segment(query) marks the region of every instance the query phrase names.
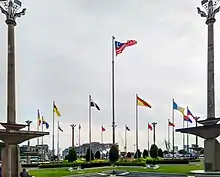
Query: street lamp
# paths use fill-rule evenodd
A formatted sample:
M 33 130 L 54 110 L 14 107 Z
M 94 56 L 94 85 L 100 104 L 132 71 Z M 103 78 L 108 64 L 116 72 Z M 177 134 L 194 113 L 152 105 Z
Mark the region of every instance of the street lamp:
M 155 133 L 157 122 L 154 122 L 152 123 L 153 127 L 153 142 L 155 146 Z
M 74 148 L 75 144 L 74 145 L 75 133 L 75 129 L 76 125 L 74 124 L 73 124 L 69 126 L 73 127 L 72 128 L 72 148 Z
M 28 121 L 25 121 L 27 125 L 28 129 L 29 132 L 30 130 L 30 124 L 33 122 L 30 120 L 26 120 Z M 30 140 L 28 140 L 27 154 L 28 152 L 29 154 L 30 148 Z M 30 158 L 28 154 L 27 157 L 27 164 L 30 164 Z

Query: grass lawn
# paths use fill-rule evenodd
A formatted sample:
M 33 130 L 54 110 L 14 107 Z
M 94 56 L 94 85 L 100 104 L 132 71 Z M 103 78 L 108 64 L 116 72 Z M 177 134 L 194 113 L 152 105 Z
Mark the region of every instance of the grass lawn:
M 186 165 L 163 165 L 159 168 L 156 170 L 145 168 L 129 167 L 125 168 L 127 167 L 106 168 L 98 169 L 91 169 L 81 170 L 70 172 L 67 170 L 68 168 L 47 169 L 34 170 L 30 171 L 30 174 L 36 177 L 58 177 L 71 175 L 82 174 L 91 173 L 95 173 L 104 171 L 112 169 L 122 170 L 124 171 L 143 172 L 168 173 L 191 174 L 190 173 L 190 171 L 195 170 L 199 170 L 203 169 L 203 164 L 201 165 L 188 164 Z

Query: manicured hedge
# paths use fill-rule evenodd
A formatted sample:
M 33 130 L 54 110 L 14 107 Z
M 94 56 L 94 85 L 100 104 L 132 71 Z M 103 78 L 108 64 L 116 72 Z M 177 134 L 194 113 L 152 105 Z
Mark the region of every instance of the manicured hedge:
M 53 168 L 68 167 L 76 167 L 81 165 L 78 163 L 49 163 L 47 164 L 41 164 L 40 163 L 39 168 Z
M 148 160 L 147 159 L 146 164 L 189 164 L 189 160 L 183 159 L 184 160 L 178 159 L 168 159 L 166 160 Z
M 135 162 L 129 161 L 131 162 L 127 161 L 129 162 L 119 162 L 121 161 L 117 162 L 116 161 L 115 165 L 120 166 L 144 166 L 142 167 L 146 166 L 146 163 L 144 161 L 140 162 Z
M 30 164 L 22 164 L 20 165 L 24 168 L 33 167 L 38 167 L 39 164 L 37 163 L 34 163 Z
M 109 162 L 99 162 L 97 163 L 85 163 L 81 164 L 81 169 L 89 168 L 100 167 L 111 166 L 111 163 Z

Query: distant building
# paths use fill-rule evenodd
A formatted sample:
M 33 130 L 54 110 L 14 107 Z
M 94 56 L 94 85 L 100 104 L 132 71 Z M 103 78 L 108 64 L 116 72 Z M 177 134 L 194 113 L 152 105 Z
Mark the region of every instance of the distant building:
M 102 152 L 100 153 L 103 154 L 107 154 L 109 151 L 112 145 L 111 143 L 102 143 L 104 144 L 97 142 L 92 142 L 91 145 L 91 149 L 94 154 L 98 151 Z M 90 148 L 90 144 L 88 143 L 86 143 L 79 146 L 74 147 L 78 157 L 80 157 L 85 156 L 88 148 Z M 62 152 L 62 156 L 65 157 L 67 154 L 68 156 L 69 150 L 72 147 L 68 148 L 67 148 Z

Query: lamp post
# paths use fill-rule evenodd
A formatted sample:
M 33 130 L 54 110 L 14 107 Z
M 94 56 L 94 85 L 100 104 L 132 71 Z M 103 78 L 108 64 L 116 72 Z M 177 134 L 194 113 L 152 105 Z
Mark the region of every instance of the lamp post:
M 75 144 L 74 145 L 75 141 L 75 129 L 76 125 L 75 124 L 71 124 L 73 125 L 70 125 L 72 129 L 72 148 L 74 148 Z
M 155 134 L 157 122 L 154 122 L 152 123 L 153 127 L 153 142 L 155 146 L 155 140 L 156 142 L 155 138 Z
M 27 164 L 30 164 L 31 163 L 29 154 L 28 154 L 30 151 L 30 140 L 28 140 L 28 144 L 27 153 Z M 31 120 L 26 120 L 28 121 L 25 121 L 27 125 L 28 129 L 29 132 L 30 130 L 30 126 L 32 122 Z

